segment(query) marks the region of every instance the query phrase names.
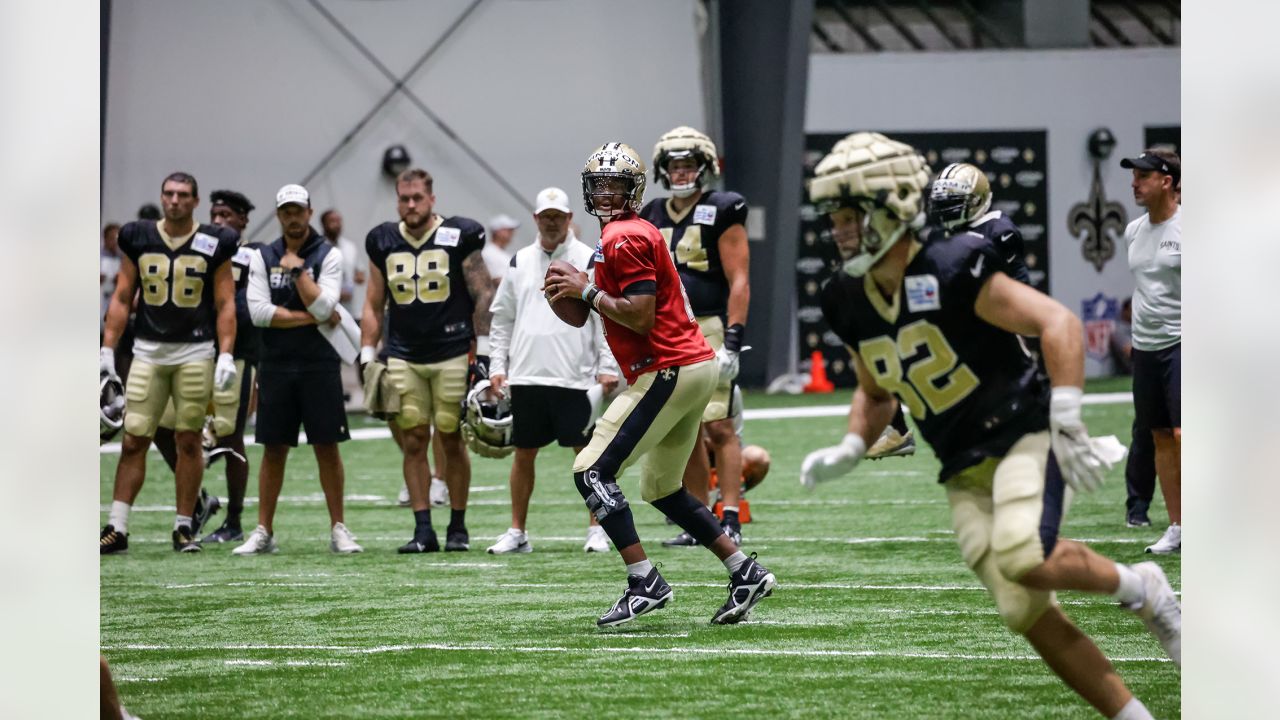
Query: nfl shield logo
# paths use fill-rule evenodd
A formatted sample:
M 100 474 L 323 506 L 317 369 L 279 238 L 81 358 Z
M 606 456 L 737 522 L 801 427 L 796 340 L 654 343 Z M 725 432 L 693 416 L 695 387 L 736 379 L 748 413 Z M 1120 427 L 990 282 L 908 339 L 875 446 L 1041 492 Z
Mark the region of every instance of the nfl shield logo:
M 1118 302 L 1117 298 L 1107 296 L 1100 292 L 1093 297 L 1082 301 L 1081 314 L 1084 326 L 1087 354 L 1095 359 L 1104 360 L 1109 356 L 1109 345 L 1118 315 Z

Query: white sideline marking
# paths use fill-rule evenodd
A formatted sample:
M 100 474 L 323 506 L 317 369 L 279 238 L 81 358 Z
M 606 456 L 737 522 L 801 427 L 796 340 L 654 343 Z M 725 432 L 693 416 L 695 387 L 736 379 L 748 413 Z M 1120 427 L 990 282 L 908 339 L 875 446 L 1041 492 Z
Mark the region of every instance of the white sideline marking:
M 887 537 L 795 537 L 749 536 L 751 546 L 757 548 L 769 543 L 819 543 L 848 545 L 890 543 L 955 543 L 953 535 L 949 530 L 933 537 L 913 536 Z M 1063 535 L 1064 538 L 1090 544 L 1125 544 L 1129 545 L 1148 544 L 1149 538 L 1128 537 L 1112 538 L 1078 538 Z M 534 536 L 539 543 L 581 543 L 584 539 L 580 536 Z M 502 564 L 440 562 L 425 564 L 445 567 L 506 567 Z M 171 538 L 161 536 L 151 537 L 135 537 L 131 535 L 129 540 L 134 543 L 170 543 Z M 359 539 L 372 542 L 403 542 L 403 536 L 363 536 Z M 309 541 L 319 541 L 321 536 L 317 535 L 298 539 Z M 199 587 L 204 585 L 194 584 L 186 587 Z
M 291 667 L 307 667 L 311 666 L 328 667 L 344 667 L 348 663 L 341 661 L 318 661 L 296 660 L 288 660 L 280 664 Z M 224 665 L 231 666 L 269 666 L 276 665 L 276 661 L 267 660 L 232 659 L 224 661 Z
M 119 683 L 130 682 L 160 682 L 168 679 L 165 677 L 140 677 L 124 676 L 122 677 L 117 677 L 115 681 Z
M 744 410 L 744 420 L 772 420 L 802 418 L 838 417 L 847 415 L 849 411 L 849 404 L 798 407 Z M 1082 405 L 1094 405 L 1132 403 L 1132 392 L 1089 393 L 1083 396 Z M 358 428 L 350 431 L 351 440 L 362 440 L 389 439 L 392 435 L 387 427 Z M 100 454 L 119 454 L 121 446 L 119 442 L 105 444 L 100 446 Z M 245 435 L 245 445 L 256 443 L 255 435 Z M 299 443 L 306 443 L 306 437 L 304 432 L 299 433 Z
M 232 650 L 307 650 L 370 654 L 423 651 L 526 653 L 589 653 L 606 652 L 632 654 L 719 655 L 805 657 L 907 658 L 912 659 L 1011 661 L 1042 661 L 1038 655 L 984 654 L 929 652 L 908 652 L 869 650 L 813 650 L 791 649 L 671 647 L 663 648 L 589 646 L 585 647 L 541 646 L 461 645 L 439 643 L 426 643 L 366 647 L 348 646 L 259 645 L 191 646 L 126 645 L 102 648 L 108 650 L 190 650 L 205 651 Z M 1166 657 L 1122 657 L 1110 659 L 1114 662 L 1171 662 Z M 270 665 L 274 661 L 264 660 L 226 660 L 227 665 Z M 607 637 L 610 633 L 600 633 L 595 637 Z M 639 638 L 633 635 L 619 635 L 618 637 Z
M 882 585 L 827 583 L 788 583 L 779 583 L 779 587 L 789 590 L 794 589 L 880 590 L 937 591 L 986 591 L 983 586 L 957 585 Z M 500 583 L 497 587 L 512 588 L 551 588 L 549 589 L 596 586 L 592 583 Z M 693 587 L 723 589 L 725 582 L 680 582 L 674 587 Z

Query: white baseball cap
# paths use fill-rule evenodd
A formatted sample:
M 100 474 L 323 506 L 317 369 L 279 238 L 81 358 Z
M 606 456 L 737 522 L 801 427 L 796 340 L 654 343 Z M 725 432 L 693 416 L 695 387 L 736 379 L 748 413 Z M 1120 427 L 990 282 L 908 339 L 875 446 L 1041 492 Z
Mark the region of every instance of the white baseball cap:
M 276 196 L 276 207 L 278 208 L 288 204 L 297 204 L 310 207 L 309 193 L 303 186 L 295 184 L 289 184 L 280 188 Z
M 511 229 L 515 229 L 519 227 L 520 223 L 513 218 L 505 214 L 499 214 L 490 219 L 489 224 L 490 231 L 506 230 Z
M 572 212 L 569 203 L 567 193 L 562 189 L 555 187 L 548 187 L 539 192 L 536 198 L 535 209 L 535 215 L 540 214 L 544 211 L 550 209 L 555 209 L 568 214 Z

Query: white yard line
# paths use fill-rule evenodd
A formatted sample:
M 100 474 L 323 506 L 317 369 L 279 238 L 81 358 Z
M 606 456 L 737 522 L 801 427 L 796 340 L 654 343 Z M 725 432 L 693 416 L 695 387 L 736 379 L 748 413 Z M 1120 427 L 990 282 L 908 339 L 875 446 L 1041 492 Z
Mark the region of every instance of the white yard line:
M 849 408 L 849 404 L 839 404 L 807 407 L 798 407 L 745 410 L 744 419 L 748 421 L 806 418 L 839 417 L 847 415 Z M 1094 393 L 1085 395 L 1082 402 L 1087 405 L 1132 403 L 1132 392 L 1117 392 L 1115 393 Z M 391 437 L 389 429 L 384 426 L 352 429 L 350 435 L 352 440 L 364 440 L 387 439 Z M 120 443 L 109 443 L 100 446 L 100 454 L 118 454 L 120 450 Z M 246 435 L 245 440 L 246 444 L 255 443 L 255 436 Z M 306 443 L 305 433 L 300 433 L 299 442 Z

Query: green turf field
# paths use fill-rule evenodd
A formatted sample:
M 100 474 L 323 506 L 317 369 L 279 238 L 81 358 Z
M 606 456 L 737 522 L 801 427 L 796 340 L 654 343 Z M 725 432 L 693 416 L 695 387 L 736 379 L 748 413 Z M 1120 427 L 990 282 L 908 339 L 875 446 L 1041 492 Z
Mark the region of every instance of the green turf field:
M 172 477 L 154 452 L 146 485 L 131 519 L 129 555 L 101 558 L 101 641 L 126 707 L 144 718 L 694 717 L 983 718 L 1081 718 L 1097 716 L 1038 661 L 1025 641 L 1004 629 L 983 589 L 960 561 L 931 452 L 860 465 L 854 475 L 807 494 L 797 483 L 799 461 L 808 450 L 839 440 L 844 422 L 838 418 L 749 420 L 745 437 L 770 449 L 775 463 L 769 478 L 749 496 L 755 521 L 745 527 L 745 546 L 778 576 L 778 589 L 740 626 L 710 626 L 707 621 L 725 598 L 726 572 L 705 549 L 664 549 L 658 542 L 675 533 L 654 509 L 640 505 L 634 469 L 622 483 L 635 502 L 638 530 L 676 593 L 668 607 L 612 632 L 597 631 L 594 621 L 620 594 L 625 582 L 619 558 L 581 552 L 587 516 L 568 474 L 570 452 L 552 448 L 541 453 L 528 530 L 536 550 L 530 555 L 489 556 L 483 551 L 508 525 L 507 461 L 474 458 L 470 521 L 472 552 L 398 557 L 393 551 L 413 529 L 410 511 L 395 506 L 401 460 L 391 440 L 353 441 L 342 446 L 347 470 L 347 522 L 367 552 L 342 558 L 328 552 L 327 519 L 312 457 L 305 447 L 292 456 L 276 522 L 279 555 L 242 558 L 217 545 L 196 556 L 171 551 Z M 1138 620 L 1104 597 L 1061 592 L 1066 611 L 1114 660 L 1122 677 L 1158 718 L 1180 717 L 1180 674 Z M 1160 535 L 1164 515 L 1158 495 L 1151 515 L 1158 527 L 1136 530 L 1124 527 L 1124 481 L 1119 468 L 1099 494 L 1077 498 L 1063 532 L 1122 562 L 1149 559 L 1141 550 Z M 1086 405 L 1084 414 L 1093 434 L 1117 433 L 1128 444 L 1131 405 Z M 778 400 L 749 395 L 747 408 L 834 403 L 848 399 L 844 394 Z M 105 524 L 116 454 L 101 459 L 101 515 Z M 246 532 L 254 523 L 258 448 L 254 447 Z M 1180 556 L 1159 559 L 1176 590 L 1181 588 Z M 226 494 L 219 471 L 205 479 L 209 491 Z M 1090 391 L 1126 390 L 1127 383 L 1091 385 Z M 435 510 L 437 529 L 447 524 L 447 511 Z

